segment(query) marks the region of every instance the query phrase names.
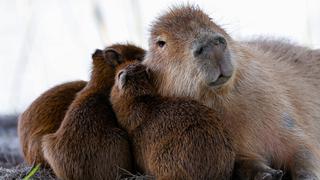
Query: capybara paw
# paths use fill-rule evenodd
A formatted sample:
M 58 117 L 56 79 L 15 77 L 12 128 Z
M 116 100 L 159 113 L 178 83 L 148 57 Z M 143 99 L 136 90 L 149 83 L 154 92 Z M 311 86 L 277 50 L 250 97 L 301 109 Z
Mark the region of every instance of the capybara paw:
M 283 175 L 283 172 L 280 170 L 273 170 L 273 169 L 268 171 L 262 172 L 258 172 L 255 177 L 254 180 L 281 180 Z
M 108 63 L 114 67 L 118 65 L 123 62 L 123 58 L 122 57 L 115 49 L 111 48 L 106 48 L 104 51 L 104 55 Z

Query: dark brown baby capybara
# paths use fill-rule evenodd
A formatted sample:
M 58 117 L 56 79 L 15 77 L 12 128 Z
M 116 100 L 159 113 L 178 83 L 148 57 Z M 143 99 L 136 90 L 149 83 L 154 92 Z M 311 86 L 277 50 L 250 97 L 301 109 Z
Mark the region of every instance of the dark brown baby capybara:
M 105 51 L 97 50 L 93 55 L 93 67 L 91 77 L 86 86 L 78 93 L 69 107 L 63 120 L 58 130 L 54 133 L 45 135 L 42 140 L 42 145 L 44 157 L 57 176 L 62 179 L 76 180 L 81 179 L 85 180 L 90 179 L 116 179 L 119 175 L 120 168 L 131 171 L 131 153 L 127 133 L 118 127 L 116 118 L 109 100 L 109 96 L 114 80 L 115 67 L 122 62 L 121 55 L 113 49 L 106 49 Z
M 151 34 L 149 48 L 143 63 L 154 72 L 155 83 L 157 90 L 162 96 L 185 97 L 190 97 L 215 110 L 216 116 L 224 122 L 226 127 L 231 133 L 231 137 L 235 143 L 236 159 L 236 171 L 239 177 L 245 179 L 281 179 L 281 170 L 290 175 L 294 180 L 301 179 L 320 179 L 320 158 L 319 154 L 320 140 L 320 51 L 303 48 L 279 41 L 273 43 L 260 41 L 252 42 L 242 42 L 234 40 L 224 29 L 219 26 L 205 13 L 199 7 L 187 6 L 173 8 L 158 18 L 151 27 Z
M 25 161 L 29 164 L 37 163 L 36 164 L 40 163 L 45 166 L 47 166 L 47 162 L 43 159 L 43 153 L 41 147 L 41 140 L 43 136 L 47 134 L 56 132 L 60 125 L 63 119 L 68 108 L 72 102 L 75 98 L 76 94 L 80 91 L 87 85 L 87 81 L 75 81 L 71 82 L 68 82 L 54 87 L 48 90 L 41 95 L 21 114 L 19 118 L 18 129 L 18 133 L 21 146 Z M 132 44 L 114 44 L 106 48 L 111 48 L 115 50 L 120 53 L 124 62 L 129 61 L 135 60 L 142 61 L 145 54 L 145 50 Z M 113 77 L 110 78 L 114 79 Z
M 187 98 L 172 98 L 162 97 L 158 95 L 153 86 L 152 76 L 145 66 L 138 63 L 126 63 L 118 67 L 115 83 L 112 90 L 110 100 L 117 117 L 120 126 L 127 131 L 131 140 L 134 157 L 138 170 L 153 176 L 157 179 L 217 179 L 221 180 L 230 178 L 234 164 L 235 154 L 233 150 L 233 144 L 229 138 L 229 130 L 224 127 L 224 122 L 217 118 L 215 112 L 207 107 Z

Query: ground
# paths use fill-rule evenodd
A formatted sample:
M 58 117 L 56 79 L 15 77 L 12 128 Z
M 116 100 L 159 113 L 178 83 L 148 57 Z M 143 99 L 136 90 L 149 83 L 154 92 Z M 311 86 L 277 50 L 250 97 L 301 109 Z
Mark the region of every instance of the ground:
M 23 162 L 23 158 L 21 152 L 19 141 L 17 134 L 17 115 L 3 116 L 0 115 L 0 180 L 11 180 L 22 179 L 31 171 L 32 167 L 27 165 Z M 56 179 L 53 174 L 51 170 L 45 169 L 40 168 L 40 170 L 30 179 L 41 180 L 54 180 Z M 128 180 L 141 180 L 154 179 L 149 176 L 137 175 L 130 174 Z
M 18 139 L 17 134 L 16 126 L 17 126 L 17 115 L 12 115 L 8 116 L 0 116 L 0 180 L 6 180 L 21 179 L 26 176 L 26 174 L 30 171 L 32 167 L 27 165 L 23 161 L 23 157 L 22 157 Z M 55 179 L 49 170 L 41 169 L 35 175 L 32 179 L 42 179 L 51 180 Z

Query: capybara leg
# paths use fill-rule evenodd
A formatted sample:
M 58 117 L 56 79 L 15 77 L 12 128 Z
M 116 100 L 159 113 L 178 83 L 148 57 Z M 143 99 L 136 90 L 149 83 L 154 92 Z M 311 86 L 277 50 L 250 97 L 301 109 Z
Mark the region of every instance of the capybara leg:
M 310 150 L 304 147 L 300 148 L 298 152 L 293 156 L 291 167 L 291 172 L 292 180 L 320 180 L 320 162 L 319 155 L 316 154 L 318 153 L 314 153 Z
M 240 160 L 242 161 L 237 161 L 235 169 L 235 173 L 234 179 L 249 180 L 281 180 L 283 175 L 283 173 L 281 170 L 277 170 L 273 169 L 270 167 L 264 162 L 260 160 Z

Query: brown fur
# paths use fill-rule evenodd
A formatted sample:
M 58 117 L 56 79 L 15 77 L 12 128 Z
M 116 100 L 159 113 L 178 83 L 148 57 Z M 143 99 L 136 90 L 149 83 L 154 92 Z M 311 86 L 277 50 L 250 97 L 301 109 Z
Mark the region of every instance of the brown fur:
M 54 133 L 59 127 L 69 106 L 75 98 L 76 93 L 80 91 L 86 85 L 86 81 L 73 81 L 56 86 L 50 89 L 44 93 L 31 104 L 26 111 L 23 112 L 20 116 L 18 124 L 18 132 L 20 143 L 23 153 L 25 161 L 29 164 L 35 163 L 37 164 L 39 163 L 46 164 L 43 155 L 41 147 L 41 139 L 45 134 Z
M 115 115 L 109 101 L 109 94 L 113 84 L 114 70 L 114 66 L 118 63 L 119 59 L 118 54 L 113 50 L 108 49 L 105 51 L 97 50 L 93 56 L 93 68 L 91 78 L 85 87 L 77 95 L 69 107 L 59 129 L 54 133 L 45 135 L 42 140 L 42 144 L 44 156 L 58 177 L 64 179 L 116 179 L 121 168 L 131 171 L 131 154 L 127 137 L 126 132 L 118 128 Z
M 134 156 L 138 169 L 159 179 L 229 179 L 232 171 L 235 155 L 233 151 L 232 143 L 229 138 L 229 131 L 224 126 L 223 122 L 218 119 L 214 111 L 207 107 L 187 98 L 169 98 L 158 96 L 152 84 L 152 79 L 143 65 L 137 63 L 127 65 L 119 70 L 110 98 L 120 126 L 127 130 L 132 142 Z
M 63 119 L 68 108 L 74 99 L 77 93 L 81 90 L 86 86 L 87 82 L 83 81 L 74 81 L 72 82 L 68 82 L 54 87 L 50 89 L 37 98 L 20 116 L 18 126 L 18 133 L 23 153 L 25 159 L 28 164 L 36 163 L 36 164 L 40 163 L 47 166 L 47 162 L 43 159 L 43 153 L 41 147 L 41 139 L 44 135 L 56 132 L 60 125 Z M 141 61 L 143 59 L 145 52 L 144 50 L 136 46 L 129 44 L 115 44 L 109 47 L 118 51 L 123 57 L 126 61 L 137 60 Z
M 275 175 L 269 168 L 281 169 L 291 175 L 293 180 L 307 178 L 320 179 L 320 161 L 319 156 L 320 140 L 320 51 L 296 46 L 278 41 L 267 41 L 263 40 L 252 42 L 239 42 L 234 40 L 221 28 L 217 25 L 199 8 L 186 6 L 175 8 L 158 18 L 151 29 L 150 48 L 146 56 L 144 63 L 155 72 L 156 83 L 158 91 L 161 95 L 191 97 L 219 112 L 218 117 L 224 120 L 234 139 L 237 155 L 237 163 L 240 167 L 240 176 L 245 179 L 261 179 L 258 174 L 265 173 Z M 223 55 L 218 58 L 209 57 L 205 59 L 196 58 L 192 51 L 193 43 L 199 41 L 200 36 L 211 37 L 211 34 L 219 34 L 225 38 L 227 46 Z M 215 80 L 213 74 L 219 71 L 222 63 L 227 63 L 228 68 L 234 70 L 229 80 L 219 86 L 210 86 L 210 80 Z M 164 46 L 159 47 L 159 39 L 166 42 Z

